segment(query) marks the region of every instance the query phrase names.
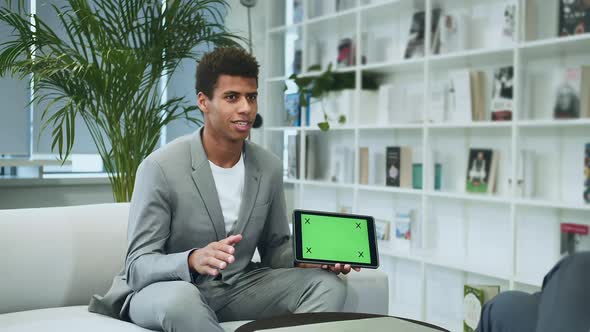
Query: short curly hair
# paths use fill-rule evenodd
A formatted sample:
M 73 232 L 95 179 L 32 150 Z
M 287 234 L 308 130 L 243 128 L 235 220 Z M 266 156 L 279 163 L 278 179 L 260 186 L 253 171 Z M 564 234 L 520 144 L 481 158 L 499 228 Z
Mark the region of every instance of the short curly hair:
M 204 55 L 201 59 L 197 66 L 195 87 L 196 93 L 203 92 L 207 97 L 212 98 L 218 79 L 220 75 L 227 75 L 251 78 L 255 78 L 258 85 L 259 65 L 255 57 L 245 51 L 244 49 L 236 47 L 222 47 L 214 50 Z

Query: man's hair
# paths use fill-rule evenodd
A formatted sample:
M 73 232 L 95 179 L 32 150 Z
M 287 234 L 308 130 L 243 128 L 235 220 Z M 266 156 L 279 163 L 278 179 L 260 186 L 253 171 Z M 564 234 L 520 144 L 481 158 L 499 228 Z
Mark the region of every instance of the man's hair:
M 237 76 L 249 78 L 255 78 L 258 84 L 259 65 L 255 57 L 246 52 L 244 49 L 236 47 L 225 47 L 218 48 L 211 52 L 204 55 L 197 66 L 196 75 L 196 81 L 195 85 L 196 93 L 203 92 L 208 98 L 213 98 L 213 91 L 216 87 L 219 76 L 224 75 Z

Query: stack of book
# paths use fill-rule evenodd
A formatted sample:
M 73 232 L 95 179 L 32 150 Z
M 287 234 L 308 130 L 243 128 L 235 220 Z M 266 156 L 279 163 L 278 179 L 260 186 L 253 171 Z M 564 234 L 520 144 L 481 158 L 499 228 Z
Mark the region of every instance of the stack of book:
M 463 331 L 466 332 L 475 332 L 481 316 L 481 310 L 484 304 L 495 296 L 500 293 L 500 286 L 496 285 L 474 285 L 466 284 L 464 287 L 464 295 L 463 304 L 464 308 Z

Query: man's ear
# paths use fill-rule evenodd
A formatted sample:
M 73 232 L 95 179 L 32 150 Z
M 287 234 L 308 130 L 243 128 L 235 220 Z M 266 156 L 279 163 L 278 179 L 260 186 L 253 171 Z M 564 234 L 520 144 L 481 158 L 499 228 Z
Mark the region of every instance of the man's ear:
M 202 92 L 198 92 L 197 97 L 197 105 L 202 112 L 204 113 L 208 113 L 208 109 L 207 108 L 209 100 L 209 98 Z

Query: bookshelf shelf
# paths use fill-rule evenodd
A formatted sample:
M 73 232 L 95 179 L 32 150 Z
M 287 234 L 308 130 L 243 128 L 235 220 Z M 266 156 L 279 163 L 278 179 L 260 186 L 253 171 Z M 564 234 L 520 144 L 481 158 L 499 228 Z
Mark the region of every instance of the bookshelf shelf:
M 376 63 L 366 64 L 359 67 L 363 72 L 372 73 L 384 73 L 407 72 L 416 72 L 422 70 L 425 60 L 426 59 L 422 58 L 417 59 L 387 61 Z
M 432 298 L 429 281 L 443 273 L 442 287 L 455 287 L 470 282 L 502 285 L 502 290 L 538 291 L 543 277 L 559 257 L 559 224 L 563 222 L 590 224 L 590 204 L 582 203 L 584 145 L 590 142 L 590 118 L 563 120 L 553 119 L 555 91 L 551 81 L 536 75 L 550 71 L 590 64 L 590 34 L 556 38 L 544 26 L 531 37 L 526 30 L 527 0 L 508 0 L 518 6 L 517 38 L 502 39 L 506 1 L 384 0 L 352 0 L 352 8 L 336 12 L 335 7 L 316 17 L 304 11 L 332 2 L 320 0 L 303 0 L 304 15 L 301 23 L 271 22 L 266 35 L 267 57 L 274 66 L 266 69 L 264 115 L 266 123 L 261 132 L 264 145 L 283 158 L 285 165 L 292 163 L 290 149 L 297 151 L 295 164 L 301 178 L 283 180 L 289 185 L 288 206 L 295 208 L 314 208 L 374 215 L 376 219 L 388 221 L 395 231 L 395 212 L 412 209 L 416 214 L 415 224 L 420 226 L 411 236 L 421 245 L 407 252 L 395 247 L 392 241 L 379 241 L 382 269 L 391 275 L 390 313 L 434 323 L 452 330 L 461 329 L 460 314 L 443 313 L 446 317 L 432 318 L 433 304 L 444 302 L 461 308 L 463 299 Z M 354 89 L 346 89 L 346 107 L 332 103 L 334 109 L 347 108 L 347 123 L 324 132 L 316 127 L 287 127 L 276 114 L 277 108 L 284 112 L 283 81 L 289 86 L 288 76 L 293 65 L 279 60 L 298 50 L 302 69 L 319 62 L 324 70 L 331 61 L 335 72 L 354 73 Z M 445 13 L 460 12 L 476 23 L 470 26 L 468 45 L 435 55 L 428 43 L 419 44 L 413 57 L 404 59 L 414 13 L 439 8 Z M 450 116 L 447 94 L 456 72 L 468 73 L 467 93 L 472 92 L 471 71 L 483 73 L 483 91 L 478 98 L 485 111 L 478 113 L 483 121 L 470 121 L 475 113 Z M 465 190 L 471 149 L 490 149 L 499 152 L 495 193 L 470 193 Z M 389 146 L 409 147 L 412 151 L 411 166 L 420 170 L 423 190 L 385 186 L 386 150 Z M 512 67 L 512 121 L 492 121 L 494 76 L 504 67 Z M 534 194 L 524 194 L 510 180 L 521 175 L 524 150 L 533 152 Z M 321 169 L 329 173 L 342 166 L 343 159 L 351 174 L 344 183 L 305 179 L 305 175 Z M 355 41 L 351 51 L 357 61 L 353 65 L 337 67 L 338 46 L 345 37 Z M 408 298 L 400 299 L 396 292 L 411 280 L 416 281 Z M 287 46 L 292 30 L 296 30 L 300 50 Z M 549 11 L 545 0 L 533 0 L 543 13 Z M 366 91 L 367 79 L 383 90 Z M 275 1 L 270 7 L 285 11 L 285 2 Z M 299 77 L 317 77 L 321 72 L 302 72 Z M 441 181 L 439 190 L 434 190 L 435 169 Z M 427 41 L 434 30 L 425 28 Z M 332 178 L 324 174 L 308 178 Z
M 505 197 L 499 197 L 494 195 L 486 194 L 479 194 L 457 193 L 447 192 L 427 191 L 426 194 L 427 196 L 432 197 L 446 198 L 459 200 L 479 202 L 487 203 L 506 204 L 512 204 L 512 199 Z
M 543 279 L 542 278 L 538 278 L 527 276 L 519 275 L 514 278 L 514 281 L 521 284 L 533 286 L 537 287 L 541 287 Z
M 284 81 L 288 79 L 288 77 L 284 76 L 278 76 L 276 77 L 271 77 L 266 79 L 267 82 L 280 82 Z
M 518 121 L 517 124 L 520 127 L 532 128 L 555 127 L 571 127 L 586 126 L 590 126 L 590 119 L 568 119 L 560 120 L 548 119 L 546 120 L 528 120 Z
M 358 185 L 358 189 L 360 190 L 378 192 L 383 192 L 403 194 L 412 195 L 420 195 L 422 194 L 422 190 L 414 189 L 402 188 L 382 186 L 372 185 Z
M 540 40 L 521 43 L 518 47 L 519 50 L 524 57 L 530 59 L 551 57 L 576 54 L 587 54 L 590 50 L 590 37 L 589 33 L 584 35 L 580 35 L 565 37 L 558 37 Z
M 353 184 L 341 183 L 335 183 L 326 181 L 306 180 L 300 180 L 299 183 L 310 186 L 324 187 L 327 188 L 348 189 L 353 189 L 354 185 Z
M 470 128 L 509 128 L 512 126 L 512 122 L 508 121 L 499 122 L 487 121 L 483 121 L 479 122 L 457 123 L 429 123 L 425 125 L 427 127 L 431 129 L 439 129 Z
M 524 199 L 514 201 L 517 206 L 528 207 L 540 207 L 560 209 L 575 210 L 582 211 L 586 211 L 590 212 L 590 205 L 581 203 L 574 203 L 551 201 L 544 200 Z
M 483 63 L 496 62 L 500 61 L 505 62 L 511 62 L 514 52 L 514 47 L 504 47 L 506 48 L 486 49 L 481 49 L 471 50 L 447 54 L 430 56 L 429 59 L 433 67 L 455 67 L 477 65 Z

